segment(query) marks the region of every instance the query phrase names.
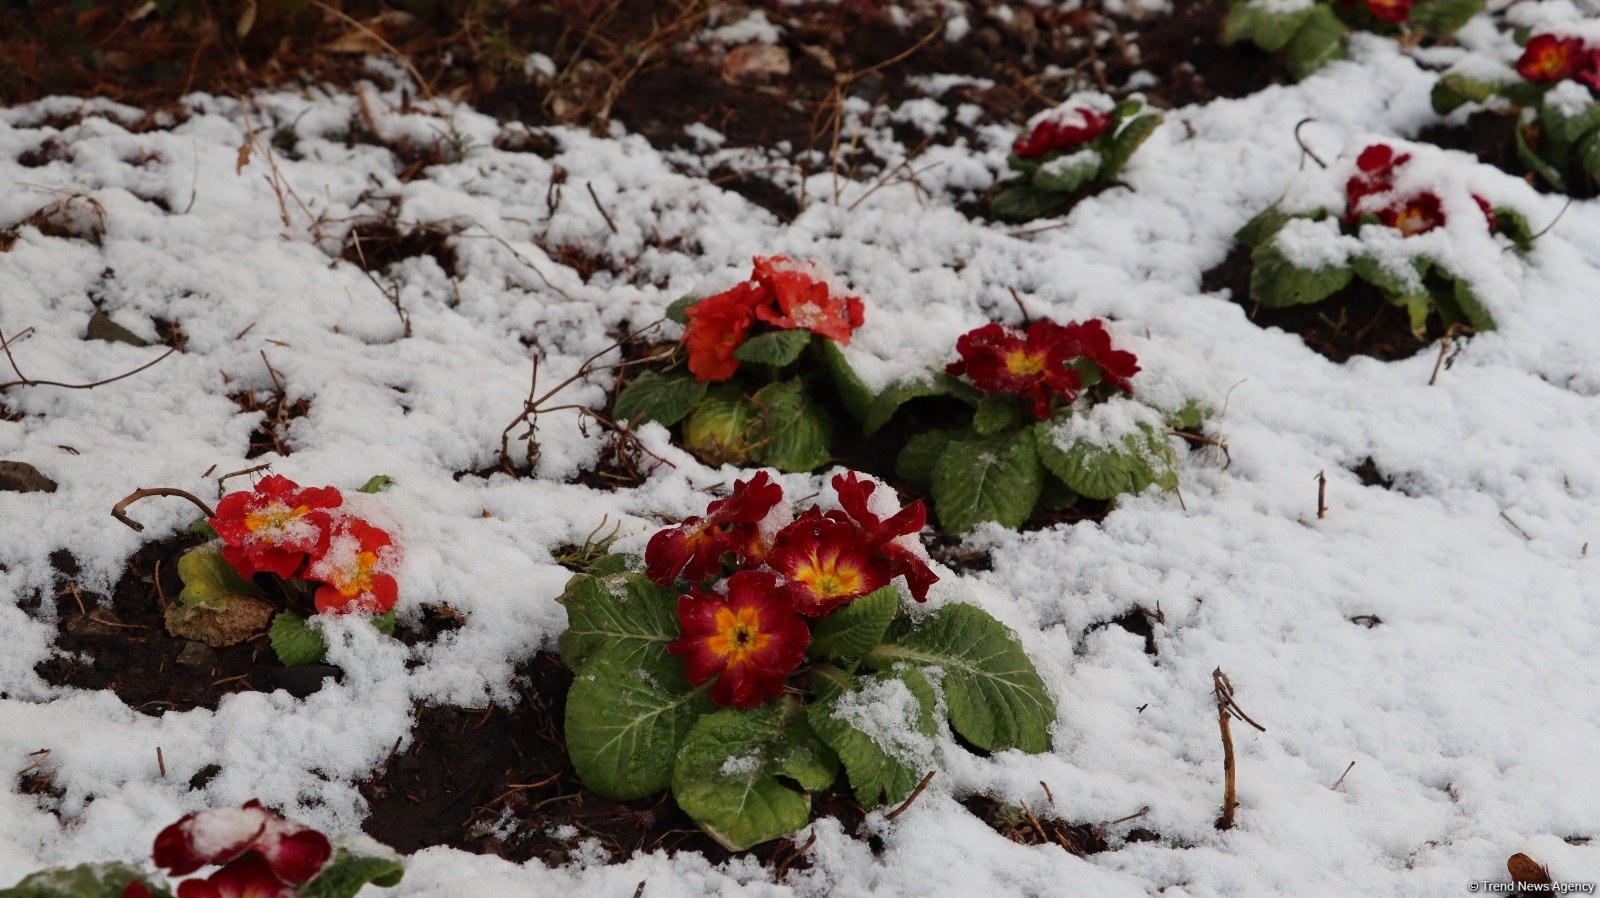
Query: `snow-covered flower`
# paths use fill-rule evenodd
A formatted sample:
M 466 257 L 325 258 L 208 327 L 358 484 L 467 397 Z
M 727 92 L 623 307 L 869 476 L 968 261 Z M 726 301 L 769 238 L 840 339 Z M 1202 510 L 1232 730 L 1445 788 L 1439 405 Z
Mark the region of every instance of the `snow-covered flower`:
M 736 481 L 729 496 L 709 503 L 705 517 L 689 517 L 678 526 L 661 530 L 651 537 L 645 551 L 646 573 L 653 582 L 664 588 L 680 578 L 692 583 L 700 583 L 721 571 L 723 555 L 732 552 L 742 561 L 759 561 L 767 549 L 759 525 L 783 499 L 782 487 L 772 481 L 769 472 L 760 471 L 747 481 Z
M 269 474 L 251 490 L 235 492 L 223 497 L 209 522 L 223 541 L 223 557 L 246 578 L 263 571 L 286 579 L 294 576 L 327 536 L 332 518 L 329 512 L 342 504 L 342 496 L 335 487 L 302 488 L 286 477 Z
M 178 898 L 294 898 L 296 885 L 312 879 L 332 857 L 332 845 L 323 833 L 287 820 L 253 800 L 238 808 L 219 808 L 188 814 L 156 835 L 152 853 L 153 863 L 175 876 L 183 876 L 214 864 L 223 868 L 207 879 L 187 881 L 179 886 Z
M 1110 126 L 1114 116 L 1108 111 L 1097 109 L 1087 105 L 1070 105 L 1051 110 L 1036 121 L 1028 132 L 1013 143 L 1012 152 L 1020 158 L 1028 159 L 1041 157 L 1053 152 L 1058 152 L 1076 148 L 1096 138 Z
M 668 651 L 683 658 L 685 677 L 696 686 L 717 678 L 709 697 L 719 705 L 749 708 L 781 695 L 786 677 L 800 664 L 810 640 L 809 629 L 785 593 L 778 588 L 776 576 L 769 571 L 740 571 L 728 579 L 726 596 L 695 589 L 677 599 L 677 615 L 683 627 L 682 636 L 668 646 Z
M 777 304 L 776 310 L 769 304 L 758 305 L 754 312 L 759 319 L 780 329 L 804 328 L 846 346 L 850 343 L 851 333 L 864 322 L 864 306 L 860 297 L 839 293 L 830 282 L 832 273 L 815 261 L 797 261 L 784 256 L 754 258 L 754 279 L 766 289 Z
M 315 557 L 306 572 L 306 578 L 323 583 L 315 592 L 314 601 L 318 613 L 341 613 L 355 611 L 383 614 L 394 608 L 398 598 L 398 586 L 393 574 L 399 563 L 399 551 L 389 533 L 359 518 L 342 516 L 336 522 L 323 551 Z

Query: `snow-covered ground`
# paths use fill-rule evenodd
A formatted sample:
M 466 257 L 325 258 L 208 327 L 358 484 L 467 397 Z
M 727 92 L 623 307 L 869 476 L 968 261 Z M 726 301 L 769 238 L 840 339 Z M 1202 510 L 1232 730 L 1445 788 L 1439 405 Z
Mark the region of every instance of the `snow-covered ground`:
M 559 128 L 554 159 L 492 148 L 501 125 L 473 110 L 440 104 L 400 114 L 398 93 L 366 92 L 380 134 L 463 148 L 464 156 L 403 184 L 386 149 L 342 141 L 361 109 L 348 93 L 191 99 L 194 115 L 170 130 L 127 131 L 140 112 L 103 104 L 59 134 L 39 123 L 80 100 L 0 109 L 0 226 L 60 199 L 82 228 L 104 223 L 101 244 L 24 232 L 0 261 L 0 325 L 30 378 L 92 381 L 140 365 L 161 351 L 82 339 L 94 296 L 116 321 L 153 340 L 152 317 L 181 321 L 186 350 L 131 378 L 86 392 L 23 386 L 2 394 L 20 421 L 0 424 L 0 457 L 30 463 L 61 484 L 58 492 L 0 495 L 0 770 L 21 770 L 48 747 L 64 822 L 13 788 L 0 795 L 0 883 L 44 865 L 144 856 L 155 829 L 193 808 L 259 798 L 333 834 L 358 830 L 367 808 L 356 787 L 408 733 L 416 700 L 469 704 L 508 699 L 515 663 L 552 644 L 566 619 L 555 600 L 568 576 L 549 553 L 621 517 L 620 549 L 637 551 L 662 518 L 693 514 L 738 472 L 708 469 L 649 431 L 650 446 L 672 460 L 639 489 L 603 493 L 568 481 L 601 447 L 568 412 L 542 418 L 536 478 L 451 476 L 495 463 L 502 429 L 526 396 L 533 343 L 547 384 L 567 375 L 621 323 L 654 320 L 675 297 L 735 282 L 756 253 L 823 259 L 868 300 L 850 357 L 875 385 L 946 356 L 957 335 L 993 317 L 1014 319 L 1013 287 L 1036 315 L 1116 318 L 1121 334 L 1153 337 L 1145 367 L 1186 364 L 1230 393 L 1213 434 L 1227 439 L 1232 466 L 1201 452 L 1184 461 L 1181 497 L 1156 491 L 1124 503 L 1104 521 L 1018 535 L 993 528 L 970 539 L 995 553 L 992 572 L 944 577 L 932 601 L 976 601 L 1017 630 L 1060 704 L 1053 753 L 975 758 L 945 739 L 947 770 L 903 817 L 868 819 L 886 848 L 879 857 L 832 819 L 814 824 L 813 867 L 775 884 L 759 865 L 652 854 L 605 867 L 575 839 L 573 862 L 557 869 L 436 848 L 414 855 L 398 895 L 629 895 L 645 879 L 649 895 L 1459 895 L 1524 850 L 1564 881 L 1600 881 L 1600 816 L 1600 578 L 1600 302 L 1600 201 L 1577 202 L 1529 255 L 1503 254 L 1491 306 L 1500 329 L 1477 337 L 1432 387 L 1433 349 L 1406 361 L 1333 363 L 1199 286 L 1245 220 L 1277 198 L 1302 163 L 1294 126 L 1328 159 L 1370 135 L 1410 136 L 1437 119 L 1427 104 L 1433 76 L 1384 40 L 1357 38 L 1353 57 L 1298 85 L 1171 112 L 1117 187 L 1076 207 L 1065 226 L 1041 231 L 972 221 L 952 208 L 962 191 L 987 189 L 1014 133 L 992 127 L 987 147 L 937 146 L 918 159 L 920 190 L 811 177 L 805 210 L 789 225 L 618 130 L 607 140 Z M 33 673 L 53 645 L 51 552 L 70 549 L 86 586 L 107 590 L 139 544 L 181 529 L 194 513 L 182 503 L 143 502 L 138 535 L 106 513 L 135 486 L 171 485 L 215 495 L 203 472 L 240 469 L 255 417 L 240 414 L 226 394 L 273 384 L 264 357 L 311 410 L 288 431 L 293 452 L 273 468 L 303 483 L 357 486 L 378 472 L 396 480 L 382 498 L 404 522 L 403 616 L 423 602 L 449 603 L 470 615 L 466 626 L 416 653 L 359 625 L 335 624 L 331 659 L 346 675 L 303 702 L 280 692 L 231 695 L 218 708 L 146 717 L 106 692 L 61 691 Z M 348 226 L 394 205 L 402 219 L 450 228 L 461 274 L 454 284 L 428 256 L 397 270 L 411 336 L 380 289 L 336 254 Z M 976 790 L 1047 809 L 1072 821 L 1114 820 L 1149 805 L 1138 824 L 1164 837 L 1085 858 L 1004 840 L 956 802 Z M 1210 687 L 1220 665 L 1265 733 L 1238 725 L 1240 825 L 1217 832 L 1223 754 Z M 584 281 L 534 242 L 631 261 L 625 279 Z M 1157 657 L 1125 630 L 1088 626 L 1160 603 Z M 241 143 L 293 123 L 301 159 L 239 154 Z M 1540 229 L 1562 204 L 1485 168 Z M 14 159 L 54 133 L 74 159 L 26 169 Z M 1393 491 L 1363 486 L 1349 470 L 1369 456 L 1398 481 Z M 873 147 L 892 155 L 891 110 L 864 111 Z M 602 378 L 570 389 L 569 401 L 600 404 L 607 384 Z M 185 784 L 209 763 L 222 769 L 201 793 Z M 800 496 L 819 489 L 823 475 L 785 478 Z M 1327 474 L 1328 516 L 1316 518 L 1318 471 Z M 45 611 L 29 616 L 15 602 L 44 593 Z

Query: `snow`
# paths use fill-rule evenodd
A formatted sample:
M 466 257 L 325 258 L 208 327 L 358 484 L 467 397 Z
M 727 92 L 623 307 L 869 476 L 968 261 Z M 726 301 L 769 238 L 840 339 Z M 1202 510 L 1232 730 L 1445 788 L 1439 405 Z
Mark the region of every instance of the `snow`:
M 546 893 L 684 895 L 1460 895 L 1469 880 L 1503 878 L 1506 856 L 1526 850 L 1564 881 L 1600 881 L 1600 789 L 1594 646 L 1600 623 L 1600 475 L 1593 453 L 1600 440 L 1600 203 L 1577 201 L 1526 256 L 1440 234 L 1452 270 L 1485 285 L 1498 329 L 1477 336 L 1431 387 L 1435 349 L 1403 361 L 1333 363 L 1200 286 L 1242 223 L 1284 194 L 1302 163 L 1295 123 L 1324 160 L 1437 123 L 1427 98 L 1435 76 L 1384 39 L 1355 35 L 1352 56 L 1295 85 L 1173 111 L 1112 187 L 1044 231 L 969 221 L 953 205 L 1002 170 L 1012 127 L 990 127 L 981 146 L 929 148 L 916 184 L 842 180 L 812 165 L 802 212 L 787 225 L 631 135 L 557 129 L 554 159 L 494 149 L 500 126 L 475 110 L 366 89 L 379 135 L 458 138 L 452 160 L 403 183 L 389 151 L 342 140 L 362 115 L 355 97 L 312 90 L 254 96 L 248 114 L 262 145 L 293 122 L 297 158 L 275 152 L 282 205 L 263 149 L 236 172 L 246 112 L 234 98 L 190 97 L 192 116 L 170 130 L 128 131 L 140 110 L 60 98 L 0 112 L 0 180 L 0 226 L 75 193 L 104 208 L 103 242 L 46 237 L 29 227 L 0 259 L 0 324 L 29 376 L 73 382 L 112 376 L 149 361 L 161 351 L 81 339 L 96 304 L 149 338 L 151 318 L 180 321 L 187 348 L 134 377 L 85 392 L 26 386 L 5 391 L 0 456 L 32 464 L 61 485 L 55 494 L 0 494 L 0 755 L 19 771 L 47 746 L 62 818 L 16 790 L 0 795 L 0 882 L 48 865 L 146 856 L 154 833 L 186 812 L 255 798 L 337 836 L 357 833 L 368 809 L 355 785 L 410 741 L 415 703 L 512 701 L 515 664 L 554 642 L 566 619 L 556 599 L 568 578 L 550 551 L 620 521 L 617 551 L 639 552 L 659 522 L 698 513 L 742 472 L 704 467 L 648 426 L 640 437 L 667 460 L 639 490 L 599 492 L 570 480 L 597 457 L 602 437 L 566 411 L 540 416 L 535 477 L 453 475 L 495 465 L 501 429 L 522 406 L 537 344 L 540 384 L 553 385 L 610 342 L 609 329 L 654 320 L 674 298 L 744 277 L 751 255 L 777 253 L 823 262 L 868 303 L 847 355 L 876 386 L 944 364 L 957 335 L 987 320 L 1019 321 L 1012 288 L 1036 317 L 1115 317 L 1120 332 L 1182 349 L 1149 354 L 1135 387 L 1162 382 L 1165 360 L 1218 397 L 1231 466 L 1204 452 L 1184 459 L 1181 498 L 1155 490 L 1123 502 L 1106 520 L 1019 534 L 988 527 L 966 543 L 994 552 L 992 571 L 943 576 L 928 605 L 974 601 L 1017 631 L 1060 705 L 1052 753 L 976 758 L 942 734 L 943 771 L 902 817 L 869 819 L 881 856 L 829 818 L 813 824 L 812 867 L 777 882 L 750 858 L 715 866 L 696 854 L 643 853 L 611 866 L 593 841 L 558 868 L 433 847 L 412 856 L 399 896 Z M 34 672 L 53 649 L 51 552 L 71 550 L 84 588 L 106 591 L 137 547 L 188 525 L 193 509 L 157 498 L 135 506 L 139 535 L 106 514 L 134 486 L 171 485 L 214 496 L 208 472 L 240 470 L 256 417 L 239 413 L 226 394 L 273 386 L 267 364 L 312 408 L 287 431 L 292 455 L 259 459 L 295 481 L 354 490 L 375 473 L 396 479 L 378 499 L 406 526 L 399 615 L 415 620 L 421 602 L 448 603 L 468 617 L 448 638 L 412 650 L 355 619 L 328 622 L 329 657 L 346 675 L 303 701 L 281 692 L 233 694 L 216 709 L 143 716 L 108 693 L 56 689 Z M 1007 842 L 958 804 L 976 790 L 1080 823 L 1114 820 L 1150 805 L 1138 824 L 1164 837 L 1088 857 Z M 336 255 L 350 223 L 387 212 L 449 231 L 459 276 L 422 257 L 394 269 L 412 337 L 379 287 Z M 1235 830 L 1215 831 L 1223 775 L 1210 673 L 1220 666 L 1266 733 L 1235 725 L 1241 808 Z M 1418 177 L 1450 179 L 1525 211 L 1536 230 L 1554 220 L 1564 201 L 1442 150 Z M 849 105 L 847 125 L 894 164 L 910 152 L 888 132 L 889 112 Z M 630 262 L 626 273 L 584 279 L 546 253 L 568 245 Z M 1155 657 L 1109 621 L 1139 607 L 1161 612 Z M 13 160 L 52 136 L 74 157 L 26 170 Z M 560 403 L 601 403 L 604 375 L 564 389 Z M 1371 456 L 1397 488 L 1364 487 L 1349 469 Z M 779 478 L 795 498 L 825 491 L 827 473 Z M 1544 2 L 1540 22 L 1571 21 L 1577 7 Z M 1316 516 L 1317 473 L 1327 476 L 1328 515 Z M 213 762 L 222 770 L 199 792 L 186 783 Z M 92 206 L 78 198 L 68 206 L 85 234 Z M 590 185 L 618 228 L 614 234 L 586 193 Z

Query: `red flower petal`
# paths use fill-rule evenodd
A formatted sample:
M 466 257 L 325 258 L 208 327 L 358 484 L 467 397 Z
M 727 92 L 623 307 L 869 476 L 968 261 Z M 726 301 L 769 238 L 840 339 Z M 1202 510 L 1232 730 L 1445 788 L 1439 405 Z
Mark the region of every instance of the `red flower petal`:
M 1550 34 L 1539 34 L 1530 39 L 1516 65 L 1517 72 L 1526 80 L 1538 83 L 1553 83 L 1577 76 L 1587 63 L 1592 62 L 1591 51 L 1586 51 L 1583 39 L 1573 37 L 1560 37 Z
M 1078 344 L 1081 355 L 1095 363 L 1105 380 L 1126 392 L 1132 393 L 1131 378 L 1141 370 L 1133 353 L 1113 348 L 1110 334 L 1101 319 L 1091 319 L 1081 323 L 1073 322 L 1065 327 L 1067 338 Z
M 1077 107 L 1053 114 L 1035 125 L 1029 133 L 1013 142 L 1012 153 L 1021 158 L 1035 158 L 1054 152 L 1074 148 L 1095 139 L 1109 127 L 1112 118 L 1110 114 L 1085 107 Z
M 342 495 L 334 487 L 302 489 L 292 481 L 279 475 L 268 475 L 251 490 L 231 493 L 219 502 L 216 514 L 208 520 L 224 543 L 224 557 L 245 577 L 265 571 L 287 579 L 296 575 L 309 553 L 314 552 L 326 536 L 331 519 L 327 512 L 342 505 Z
M 1409 18 L 1413 5 L 1413 0 L 1363 0 L 1365 7 L 1374 17 L 1380 21 L 1392 24 L 1398 24 L 1406 22 Z
M 153 898 L 153 894 L 150 889 L 143 881 L 137 880 L 133 880 L 125 885 L 124 889 L 120 893 L 119 898 Z
M 702 582 L 720 571 L 722 555 L 729 549 L 725 534 L 713 523 L 697 517 L 690 517 L 678 526 L 661 530 L 654 534 L 648 542 L 645 553 L 646 574 L 656 585 L 665 588 L 680 578 L 693 583 Z
M 398 601 L 398 589 L 393 574 L 399 564 L 400 554 L 389 533 L 359 518 L 345 516 L 338 519 L 325 541 L 321 554 L 306 568 L 305 577 L 325 584 L 317 590 L 314 601 L 319 612 L 338 612 L 361 611 L 382 614 L 392 609 Z
M 287 883 L 296 884 L 307 882 L 318 874 L 331 858 L 333 850 L 329 839 L 321 832 L 286 820 L 275 815 L 254 847 L 264 859 L 275 877 Z
M 905 546 L 895 541 L 899 537 L 920 533 L 926 522 L 926 509 L 920 499 L 883 520 L 869 509 L 868 502 L 877 485 L 873 480 L 861 480 L 853 470 L 833 477 L 832 483 L 838 495 L 844 518 L 854 524 L 873 552 L 887 562 L 889 577 L 904 575 L 915 601 L 925 601 L 929 587 L 939 579 L 921 558 Z M 829 516 L 839 520 L 840 512 L 830 512 Z
M 756 318 L 782 329 L 803 328 L 822 335 L 843 345 L 848 345 L 853 330 L 861 324 L 864 317 L 864 308 L 858 296 L 835 295 L 828 281 L 828 272 L 816 262 L 798 262 L 783 256 L 754 258 L 754 279 L 768 289 L 777 302 L 778 310 L 764 305 L 755 309 Z
M 1387 207 L 1379 212 L 1379 219 L 1384 225 L 1398 229 L 1406 237 L 1423 234 L 1442 226 L 1446 223 L 1440 198 L 1432 192 L 1425 192 Z
M 297 898 L 297 891 L 276 876 L 267 862 L 261 856 L 254 854 L 228 864 L 206 879 L 186 881 L 179 885 L 177 898 Z
M 203 866 L 226 863 L 237 858 L 249 850 L 267 826 L 271 813 L 254 802 L 241 808 L 220 808 L 188 814 L 157 834 L 152 851 L 152 859 L 157 866 L 176 876 L 191 873 Z
M 1026 335 L 992 322 L 958 338 L 957 351 L 961 359 L 946 368 L 948 373 L 964 375 L 976 386 L 986 391 L 1012 393 L 1026 400 L 1036 418 L 1050 417 L 1052 400 L 1070 403 L 1075 400 L 1081 381 L 1076 371 L 1068 367 L 1068 362 L 1079 354 L 1078 348 L 1063 327 L 1047 320 L 1030 325 Z
M 890 580 L 889 561 L 869 542 L 860 539 L 860 529 L 851 522 L 826 518 L 814 507 L 779 533 L 765 563 L 785 578 L 784 590 L 802 615 L 820 617 L 885 585 Z
M 682 637 L 668 646 L 668 651 L 683 658 L 686 678 L 697 686 L 717 677 L 710 698 L 724 706 L 753 707 L 782 693 L 785 678 L 799 665 L 810 639 L 809 628 L 777 585 L 776 577 L 768 571 L 739 571 L 729 578 L 727 597 L 694 589 L 679 598 L 677 609 L 682 628 Z
M 756 309 L 770 303 L 772 294 L 764 287 L 744 282 L 723 293 L 708 297 L 689 307 L 686 312 L 688 320 L 683 339 L 688 355 L 688 368 L 698 381 L 713 382 L 726 380 L 736 372 L 741 362 L 732 355 L 743 342 L 746 334 L 755 317 Z

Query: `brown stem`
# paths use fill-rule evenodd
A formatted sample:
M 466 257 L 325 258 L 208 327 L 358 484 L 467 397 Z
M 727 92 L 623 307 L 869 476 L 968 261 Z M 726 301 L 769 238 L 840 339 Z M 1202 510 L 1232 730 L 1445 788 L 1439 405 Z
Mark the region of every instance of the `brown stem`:
M 8 339 L 0 331 L 0 348 L 18 379 L 0 384 L 0 391 L 15 386 L 51 386 L 66 389 L 90 389 L 108 384 L 133 376 L 153 366 L 179 350 L 175 347 L 143 365 L 118 375 L 93 382 L 76 384 L 52 381 L 31 379 L 21 372 L 11 350 L 11 342 L 27 334 L 31 328 L 24 331 L 16 337 Z
M 144 525 L 130 518 L 126 513 L 128 506 L 142 499 L 157 496 L 171 496 L 186 499 L 200 509 L 207 518 L 214 517 L 216 513 L 210 506 L 191 493 L 177 488 L 158 487 L 156 488 L 140 488 L 131 493 L 116 504 L 111 511 L 113 517 L 137 532 L 144 531 Z
M 1213 673 L 1217 692 L 1217 705 L 1219 728 L 1224 751 L 1224 769 L 1225 773 L 1224 794 L 1221 814 L 1215 822 L 1216 830 L 1228 830 L 1234 826 L 1237 805 L 1236 784 L 1236 759 L 1231 736 L 1230 721 L 1231 716 L 1228 709 L 1226 700 L 1222 697 L 1221 672 L 1219 668 Z
M 906 811 L 916 800 L 920 796 L 936 774 L 936 770 L 930 770 L 923 778 L 903 803 L 885 816 L 885 821 L 892 821 Z
M 1317 514 L 1318 521 L 1326 518 L 1328 507 L 1326 503 L 1327 479 L 1325 475 L 1325 471 L 1319 471 L 1316 479 L 1318 483 Z

